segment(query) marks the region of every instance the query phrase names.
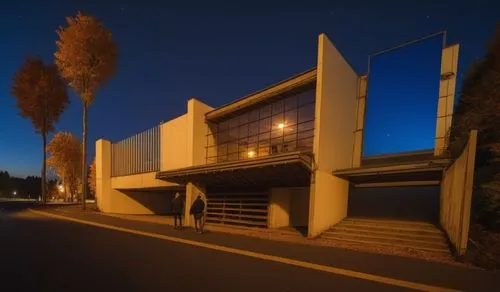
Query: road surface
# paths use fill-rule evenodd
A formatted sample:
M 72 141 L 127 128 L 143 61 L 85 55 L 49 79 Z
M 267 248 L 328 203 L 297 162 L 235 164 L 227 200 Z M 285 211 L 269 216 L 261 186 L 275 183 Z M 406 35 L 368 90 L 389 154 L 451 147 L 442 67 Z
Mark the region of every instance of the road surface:
M 458 290 L 489 291 L 499 283 L 498 276 L 492 273 L 427 262 L 354 252 L 268 241 L 260 239 L 217 233 L 197 234 L 191 230 L 177 231 L 156 224 L 132 222 L 95 214 L 73 214 L 75 218 L 142 232 L 163 235 L 165 239 L 104 228 L 43 216 L 26 210 L 27 203 L 18 208 L 8 207 L 0 217 L 0 291 L 233 291 L 412 291 L 396 282 L 402 280 L 435 288 L 450 288 Z M 340 272 L 324 271 L 273 260 L 273 256 L 338 268 Z M 266 260 L 209 248 L 208 245 L 226 247 L 267 256 Z M 183 238 L 186 243 L 167 240 L 172 236 Z M 382 281 L 371 281 L 364 275 L 373 275 Z M 48 209 L 44 211 L 65 215 L 65 213 Z M 356 277 L 355 271 L 366 273 Z M 342 271 L 351 271 L 346 276 Z

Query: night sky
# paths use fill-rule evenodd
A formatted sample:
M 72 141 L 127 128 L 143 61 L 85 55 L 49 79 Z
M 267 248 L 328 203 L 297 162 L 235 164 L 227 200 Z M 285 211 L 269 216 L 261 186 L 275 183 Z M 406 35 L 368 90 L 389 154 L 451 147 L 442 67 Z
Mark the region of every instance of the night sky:
M 426 1 L 353 1 L 232 1 L 115 1 L 111 0 L 59 1 L 5 1 L 0 6 L 0 44 L 0 168 L 18 176 L 39 174 L 41 167 L 41 137 L 34 134 L 30 121 L 19 117 L 14 98 L 10 94 L 12 77 L 28 54 L 40 55 L 47 61 L 53 61 L 57 26 L 65 24 L 65 16 L 74 16 L 78 9 L 95 15 L 111 29 L 120 49 L 118 73 L 107 86 L 98 93 L 89 113 L 89 159 L 94 156 L 93 142 L 102 136 L 113 141 L 124 138 L 182 114 L 186 111 L 186 99 L 195 97 L 213 106 L 218 106 L 315 66 L 318 34 L 324 31 L 360 75 L 366 72 L 368 55 L 385 48 L 432 33 L 446 29 L 448 44 L 460 42 L 459 78 L 473 59 L 483 55 L 485 45 L 492 34 L 500 6 L 492 1 Z M 57 125 L 57 130 L 71 131 L 81 137 L 81 101 L 71 92 L 72 103 Z M 373 134 L 374 153 L 397 145 L 394 136 Z

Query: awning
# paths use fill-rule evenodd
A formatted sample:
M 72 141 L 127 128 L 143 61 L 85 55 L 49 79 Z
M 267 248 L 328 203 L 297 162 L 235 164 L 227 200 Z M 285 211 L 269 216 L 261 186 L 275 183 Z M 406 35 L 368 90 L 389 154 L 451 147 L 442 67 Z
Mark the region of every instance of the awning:
M 355 168 L 345 169 L 333 171 L 333 175 L 347 180 L 356 185 L 377 186 L 388 185 L 388 183 L 396 183 L 411 185 L 431 185 L 439 183 L 442 179 L 443 170 L 452 162 L 448 159 L 437 159 L 425 161 L 384 165 L 371 165 Z
M 274 155 L 248 160 L 209 164 L 162 172 L 157 173 L 157 178 L 167 181 L 183 184 L 190 182 L 200 183 L 210 187 L 256 187 L 260 188 L 273 187 L 291 187 L 308 186 L 310 182 L 311 170 L 311 155 L 307 153 L 294 152 L 284 154 Z

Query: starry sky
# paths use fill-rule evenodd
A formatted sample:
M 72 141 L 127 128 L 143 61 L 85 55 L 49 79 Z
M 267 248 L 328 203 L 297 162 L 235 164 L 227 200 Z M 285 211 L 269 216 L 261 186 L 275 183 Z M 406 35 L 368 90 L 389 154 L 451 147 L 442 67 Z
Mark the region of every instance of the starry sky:
M 0 4 L 0 45 L 0 167 L 17 176 L 40 174 L 42 138 L 34 133 L 30 121 L 19 117 L 14 98 L 10 94 L 12 77 L 27 55 L 38 55 L 48 62 L 53 60 L 57 26 L 65 24 L 65 16 L 74 16 L 78 9 L 92 14 L 102 20 L 113 32 L 114 39 L 120 47 L 118 73 L 97 95 L 89 113 L 89 160 L 94 156 L 93 141 L 102 137 L 116 141 L 183 114 L 186 110 L 186 99 L 195 97 L 213 106 L 218 106 L 315 66 L 318 34 L 325 32 L 357 72 L 363 75 L 368 69 L 368 56 L 377 51 L 432 33 L 446 29 L 448 44 L 460 42 L 459 83 L 464 70 L 474 59 L 483 55 L 485 46 L 492 34 L 500 6 L 493 1 L 481 0 L 475 2 L 463 1 L 383 1 L 194 1 L 54 0 L 44 1 L 27 0 L 23 1 L 5 1 Z M 70 131 L 81 136 L 81 102 L 71 91 L 71 104 L 57 124 L 57 130 Z M 374 130 L 370 144 L 378 147 L 365 151 L 373 154 L 395 149 L 396 137 L 381 125 L 382 130 Z M 396 150 L 417 147 L 410 141 L 408 145 L 400 145 Z M 382 112 L 374 108 L 371 113 L 376 116 Z M 436 106 L 432 104 L 424 110 L 430 112 Z M 422 66 L 422 73 L 430 67 Z

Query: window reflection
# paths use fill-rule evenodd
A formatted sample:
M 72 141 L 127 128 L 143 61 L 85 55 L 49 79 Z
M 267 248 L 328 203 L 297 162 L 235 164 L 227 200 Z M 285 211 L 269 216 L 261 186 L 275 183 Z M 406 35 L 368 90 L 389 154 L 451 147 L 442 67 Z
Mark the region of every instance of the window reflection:
M 216 163 L 248 159 L 299 150 L 304 151 L 312 151 L 314 125 L 315 89 L 313 88 L 291 95 L 285 96 L 269 104 L 263 105 L 211 126 L 213 135 L 207 135 L 206 156 L 207 163 Z

